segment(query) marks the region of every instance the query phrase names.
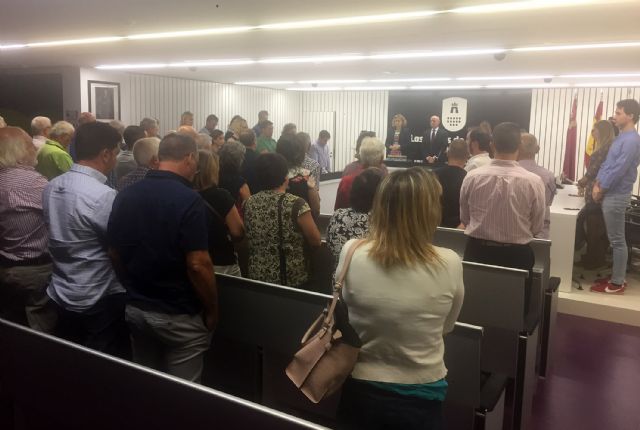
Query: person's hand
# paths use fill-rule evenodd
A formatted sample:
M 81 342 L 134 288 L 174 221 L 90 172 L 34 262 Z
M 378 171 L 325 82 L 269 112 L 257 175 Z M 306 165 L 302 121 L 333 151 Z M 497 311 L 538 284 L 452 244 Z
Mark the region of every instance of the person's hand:
M 400 145 L 398 144 L 394 144 L 390 146 L 391 151 L 392 150 L 396 150 L 400 149 Z
M 217 313 L 211 312 L 206 312 L 206 310 L 203 314 L 203 320 L 206 327 L 209 331 L 213 331 L 216 327 L 218 322 L 218 317 Z
M 432 156 L 428 156 L 426 159 L 427 162 L 431 164 L 435 163 L 436 157 Z
M 599 203 L 603 198 L 604 194 L 601 187 L 600 188 L 599 182 L 596 182 L 593 187 L 592 192 L 592 197 L 594 201 L 594 202 Z
M 313 176 L 309 176 L 307 180 L 307 185 L 311 188 L 316 188 L 316 182 Z

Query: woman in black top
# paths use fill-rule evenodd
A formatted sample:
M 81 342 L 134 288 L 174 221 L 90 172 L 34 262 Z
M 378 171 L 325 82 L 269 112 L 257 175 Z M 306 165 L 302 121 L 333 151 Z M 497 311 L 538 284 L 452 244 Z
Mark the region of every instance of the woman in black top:
M 387 149 L 387 155 L 401 155 L 408 156 L 408 151 L 410 143 L 410 132 L 407 126 L 407 120 L 402 114 L 396 114 L 392 119 L 391 126 L 388 131 L 385 146 Z
M 218 153 L 220 164 L 220 172 L 218 184 L 219 187 L 227 190 L 231 195 L 240 211 L 244 202 L 248 199 L 251 194 L 250 190 L 244 177 L 241 176 L 241 168 L 244 160 L 244 156 L 246 149 L 241 143 L 234 141 L 227 141 L 220 149 Z
M 235 206 L 235 201 L 228 191 L 217 186 L 219 167 L 218 158 L 209 151 L 199 150 L 198 172 L 193 181 L 195 189 L 200 193 L 207 207 L 209 226 L 208 234 L 209 250 L 216 272 L 237 276 L 241 276 L 240 270 L 232 241 L 240 241 L 244 235 L 244 225 Z

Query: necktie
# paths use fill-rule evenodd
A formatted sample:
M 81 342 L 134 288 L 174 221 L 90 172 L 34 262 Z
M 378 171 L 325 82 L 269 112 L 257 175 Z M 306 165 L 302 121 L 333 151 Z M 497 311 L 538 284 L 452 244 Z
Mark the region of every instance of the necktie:
M 435 137 L 436 131 L 436 129 L 432 129 L 430 141 L 432 143 Z

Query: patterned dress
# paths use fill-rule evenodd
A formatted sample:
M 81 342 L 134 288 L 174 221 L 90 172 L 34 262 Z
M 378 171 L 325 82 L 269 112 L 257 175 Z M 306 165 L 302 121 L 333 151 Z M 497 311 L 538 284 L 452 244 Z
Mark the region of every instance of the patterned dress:
M 280 284 L 280 263 L 278 225 L 278 205 L 283 194 L 272 190 L 265 190 L 251 196 L 246 202 L 244 207 L 245 213 L 244 218 L 249 247 L 248 278 L 273 283 Z M 286 285 L 296 287 L 300 286 L 308 281 L 307 263 L 304 251 L 305 239 L 297 223 L 298 217 L 311 210 L 304 200 L 286 192 L 282 201 L 282 216 L 283 246 L 286 262 Z
M 335 211 L 329 222 L 327 230 L 327 243 L 331 251 L 335 258 L 335 264 L 337 265 L 341 251 L 345 243 L 350 239 L 363 238 L 368 235 L 369 227 L 369 214 L 358 212 L 351 208 L 343 208 Z

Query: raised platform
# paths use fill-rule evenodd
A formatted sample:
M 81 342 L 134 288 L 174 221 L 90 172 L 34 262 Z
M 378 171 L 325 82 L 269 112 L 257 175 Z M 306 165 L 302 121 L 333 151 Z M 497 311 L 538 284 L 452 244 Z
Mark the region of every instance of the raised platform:
M 599 271 L 588 271 L 576 266 L 574 270 L 574 277 L 581 283 L 583 290 L 579 290 L 575 281 L 571 292 L 559 292 L 558 312 L 640 327 L 640 270 L 637 262 L 633 269 L 627 273 L 627 289 L 623 295 L 608 295 L 590 292 L 589 288 L 595 279 L 610 275 L 610 269 Z M 634 255 L 634 262 L 638 259 L 638 255 Z

